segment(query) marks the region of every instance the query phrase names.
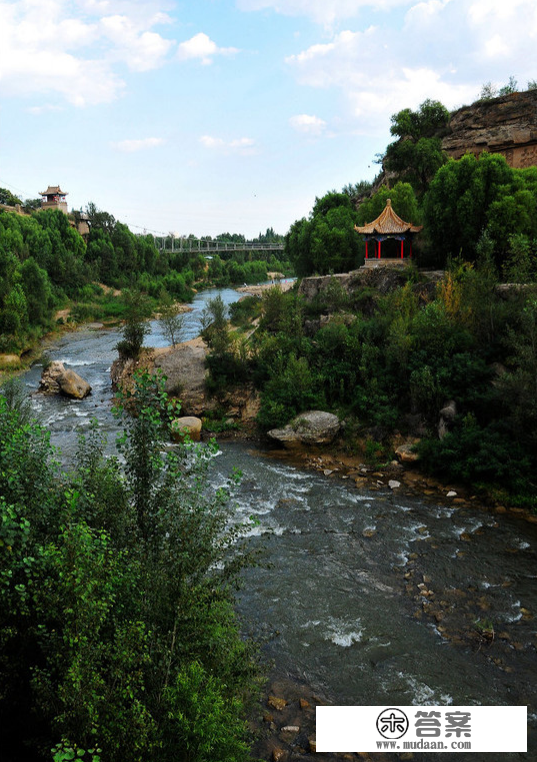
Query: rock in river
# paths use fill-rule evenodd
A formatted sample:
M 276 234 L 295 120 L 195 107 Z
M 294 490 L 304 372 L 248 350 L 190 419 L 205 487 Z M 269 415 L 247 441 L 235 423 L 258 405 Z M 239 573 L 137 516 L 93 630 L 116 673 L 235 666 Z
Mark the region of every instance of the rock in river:
M 337 416 L 328 412 L 318 411 L 309 411 L 299 415 L 282 429 L 273 429 L 268 432 L 268 436 L 281 443 L 287 448 L 294 448 L 303 445 L 323 445 L 331 443 L 339 432 L 341 424 Z
M 82 399 L 91 393 L 91 385 L 71 369 L 66 369 L 62 362 L 54 361 L 43 370 L 39 388 L 39 391 L 46 394 L 62 394 L 68 397 L 76 399 Z
M 172 431 L 172 436 L 175 441 L 182 441 L 187 434 L 192 441 L 200 441 L 202 425 L 202 421 L 198 417 L 192 416 L 184 416 L 173 420 L 171 425 Z

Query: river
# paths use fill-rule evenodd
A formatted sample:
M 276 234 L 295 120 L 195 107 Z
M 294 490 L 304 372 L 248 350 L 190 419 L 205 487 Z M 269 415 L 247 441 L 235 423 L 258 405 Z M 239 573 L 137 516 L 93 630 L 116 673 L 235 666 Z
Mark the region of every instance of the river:
M 276 673 L 305 682 L 333 703 L 370 705 L 453 704 L 528 705 L 529 729 L 527 754 L 497 754 L 498 760 L 537 759 L 537 563 L 537 526 L 515 515 L 498 515 L 477 505 L 381 490 L 373 492 L 347 481 L 296 468 L 244 443 L 222 443 L 220 455 L 213 462 L 212 477 L 217 484 L 236 466 L 243 472 L 243 480 L 235 498 L 238 518 L 257 518 L 249 533 L 252 548 L 262 548 L 263 564 L 247 571 L 237 604 L 246 627 L 263 640 L 266 657 L 273 660 Z M 35 411 L 50 429 L 53 442 L 70 458 L 78 433 L 96 417 L 113 442 L 117 424 L 110 411 L 112 392 L 109 373 L 119 335 L 118 331 L 84 329 L 64 335 L 46 348 L 49 357 L 77 370 L 93 386 L 93 393 L 83 401 L 33 395 Z M 200 315 L 206 300 L 219 292 L 228 305 L 238 297 L 236 291 L 228 289 L 197 294 L 187 319 L 182 340 L 198 336 Z M 37 390 L 42 367 L 38 363 L 23 376 L 29 392 Z M 146 343 L 155 347 L 167 344 L 156 321 Z M 439 760 L 455 757 L 441 754 L 429 758 Z M 476 759 L 463 753 L 457 759 Z

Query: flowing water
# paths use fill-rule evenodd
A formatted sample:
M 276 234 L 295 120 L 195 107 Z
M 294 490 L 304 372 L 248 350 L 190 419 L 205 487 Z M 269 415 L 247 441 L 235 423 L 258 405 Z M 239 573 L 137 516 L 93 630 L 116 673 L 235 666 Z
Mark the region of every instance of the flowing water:
M 381 490 L 373 492 L 355 486 L 352 482 L 302 470 L 242 443 L 225 443 L 213 462 L 212 477 L 218 485 L 235 466 L 244 473 L 235 500 L 239 519 L 254 519 L 248 531 L 251 547 L 263 549 L 262 565 L 247 571 L 237 604 L 246 628 L 262 639 L 267 657 L 273 660 L 276 672 L 307 683 L 334 703 L 394 706 L 417 704 L 481 704 L 528 705 L 529 729 L 528 754 L 498 754 L 498 760 L 537 759 L 537 526 L 517 516 L 499 515 L 476 506 Z M 52 441 L 68 454 L 73 452 L 77 433 L 95 416 L 113 441 L 116 423 L 109 409 L 112 395 L 109 373 L 119 335 L 116 331 L 84 329 L 64 336 L 46 349 L 51 359 L 61 360 L 81 374 L 94 388 L 91 396 L 80 402 L 57 397 L 33 396 L 35 408 L 52 433 Z M 199 317 L 205 301 L 217 292 L 206 292 L 197 296 L 183 338 L 191 338 L 199 333 Z M 23 377 L 30 392 L 37 390 L 42 366 L 37 365 Z M 156 322 L 146 343 L 157 346 L 166 344 Z M 237 298 L 236 291 L 220 291 L 227 304 Z M 452 758 L 444 754 L 430 759 Z

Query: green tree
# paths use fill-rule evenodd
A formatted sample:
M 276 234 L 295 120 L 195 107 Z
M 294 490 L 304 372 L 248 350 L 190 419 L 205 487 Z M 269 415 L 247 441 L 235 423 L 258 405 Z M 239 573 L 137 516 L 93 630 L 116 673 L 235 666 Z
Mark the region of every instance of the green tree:
M 35 198 L 33 199 L 25 199 L 23 205 L 24 211 L 28 213 L 39 211 L 42 207 L 42 198 Z
M 407 108 L 392 116 L 391 134 L 396 136 L 400 139 L 388 145 L 383 162 L 385 169 L 397 175 L 399 179 L 409 181 L 419 195 L 423 194 L 437 171 L 447 161 L 441 146 L 441 136 L 449 121 L 449 112 L 440 102 L 427 99 L 422 103 L 416 113 Z
M 0 188 L 0 203 L 8 206 L 12 206 L 21 205 L 22 201 L 9 190 L 4 188 Z
M 230 342 L 227 323 L 228 319 L 228 310 L 221 296 L 219 295 L 208 301 L 202 312 L 201 319 L 202 335 L 209 346 L 217 355 L 223 353 L 228 349 Z
M 478 158 L 469 153 L 457 161 L 451 160 L 437 172 L 424 199 L 424 216 L 427 232 L 432 248 L 446 256 L 456 258 L 461 254 L 467 261 L 475 261 L 478 243 L 484 231 L 488 232 L 494 244 L 494 253 L 497 263 L 501 264 L 507 250 L 509 235 L 519 232 L 533 237 L 537 220 L 537 212 L 534 201 L 534 177 L 523 170 L 511 169 L 502 155 L 485 153 Z
M 9 406 L 4 395 L 0 398 L 0 741 L 6 760 L 50 758 L 49 749 L 58 762 L 76 758 L 122 762 L 187 760 L 191 762 L 246 762 L 249 758 L 243 700 L 251 688 L 254 666 L 248 644 L 240 638 L 233 610 L 231 589 L 246 558 L 228 502 L 235 477 L 215 491 L 208 486 L 206 452 L 189 444 L 164 456 L 170 410 L 161 379 L 140 374 L 123 402 L 136 414 L 125 416 L 126 429 L 120 444 L 126 467 L 121 471 L 116 460 L 103 459 L 103 446 L 92 435 L 83 445 L 74 473 L 58 474 L 47 433 L 34 423 L 22 423 L 16 406 Z
M 126 357 L 138 357 L 142 348 L 145 336 L 150 332 L 150 327 L 148 323 L 148 319 L 151 313 L 150 305 L 146 295 L 137 290 L 131 290 L 125 289 L 123 293 L 123 298 L 126 308 L 126 317 L 124 325 L 122 329 L 122 341 L 119 342 L 117 347 L 120 354 Z
M 165 289 L 160 296 L 160 321 L 165 338 L 175 347 L 178 342 L 184 323 L 184 316 L 179 305 L 172 298 Z
M 358 215 L 359 225 L 363 225 L 376 219 L 381 213 L 385 207 L 388 199 L 391 199 L 393 211 L 397 214 L 404 220 L 415 224 L 419 223 L 421 216 L 416 195 L 410 183 L 397 182 L 391 189 L 383 186 L 371 197 L 362 202 L 358 208 L 357 217 Z
M 20 274 L 21 282 L 25 295 L 27 304 L 28 318 L 33 325 L 47 325 L 50 319 L 53 301 L 52 294 L 51 285 L 46 271 L 39 266 L 33 257 L 29 257 L 20 265 Z
M 298 275 L 324 274 L 343 272 L 353 269 L 360 264 L 361 256 L 361 244 L 354 232 L 354 227 L 357 217 L 350 198 L 348 194 L 332 191 L 320 198 L 316 198 L 314 206 L 308 220 L 304 219 L 294 223 L 286 237 L 285 252 L 293 264 Z

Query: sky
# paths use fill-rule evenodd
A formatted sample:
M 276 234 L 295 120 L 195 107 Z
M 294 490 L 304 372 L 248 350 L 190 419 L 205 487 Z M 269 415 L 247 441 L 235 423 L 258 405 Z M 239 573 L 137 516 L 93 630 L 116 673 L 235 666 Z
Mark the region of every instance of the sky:
M 405 107 L 416 109 L 426 98 L 435 99 L 452 109 L 475 102 L 485 82 L 501 87 L 513 76 L 522 90 L 537 77 L 537 1 L 527 0 L 201 0 L 0 0 L 0 185 L 25 199 L 35 198 L 50 185 L 61 185 L 70 209 L 84 209 L 90 201 L 137 232 L 200 236 L 231 232 L 251 238 L 270 227 L 284 235 L 295 220 L 308 216 L 316 197 L 361 180 L 372 180 L 380 169 L 375 159 L 390 143 L 390 117 Z

